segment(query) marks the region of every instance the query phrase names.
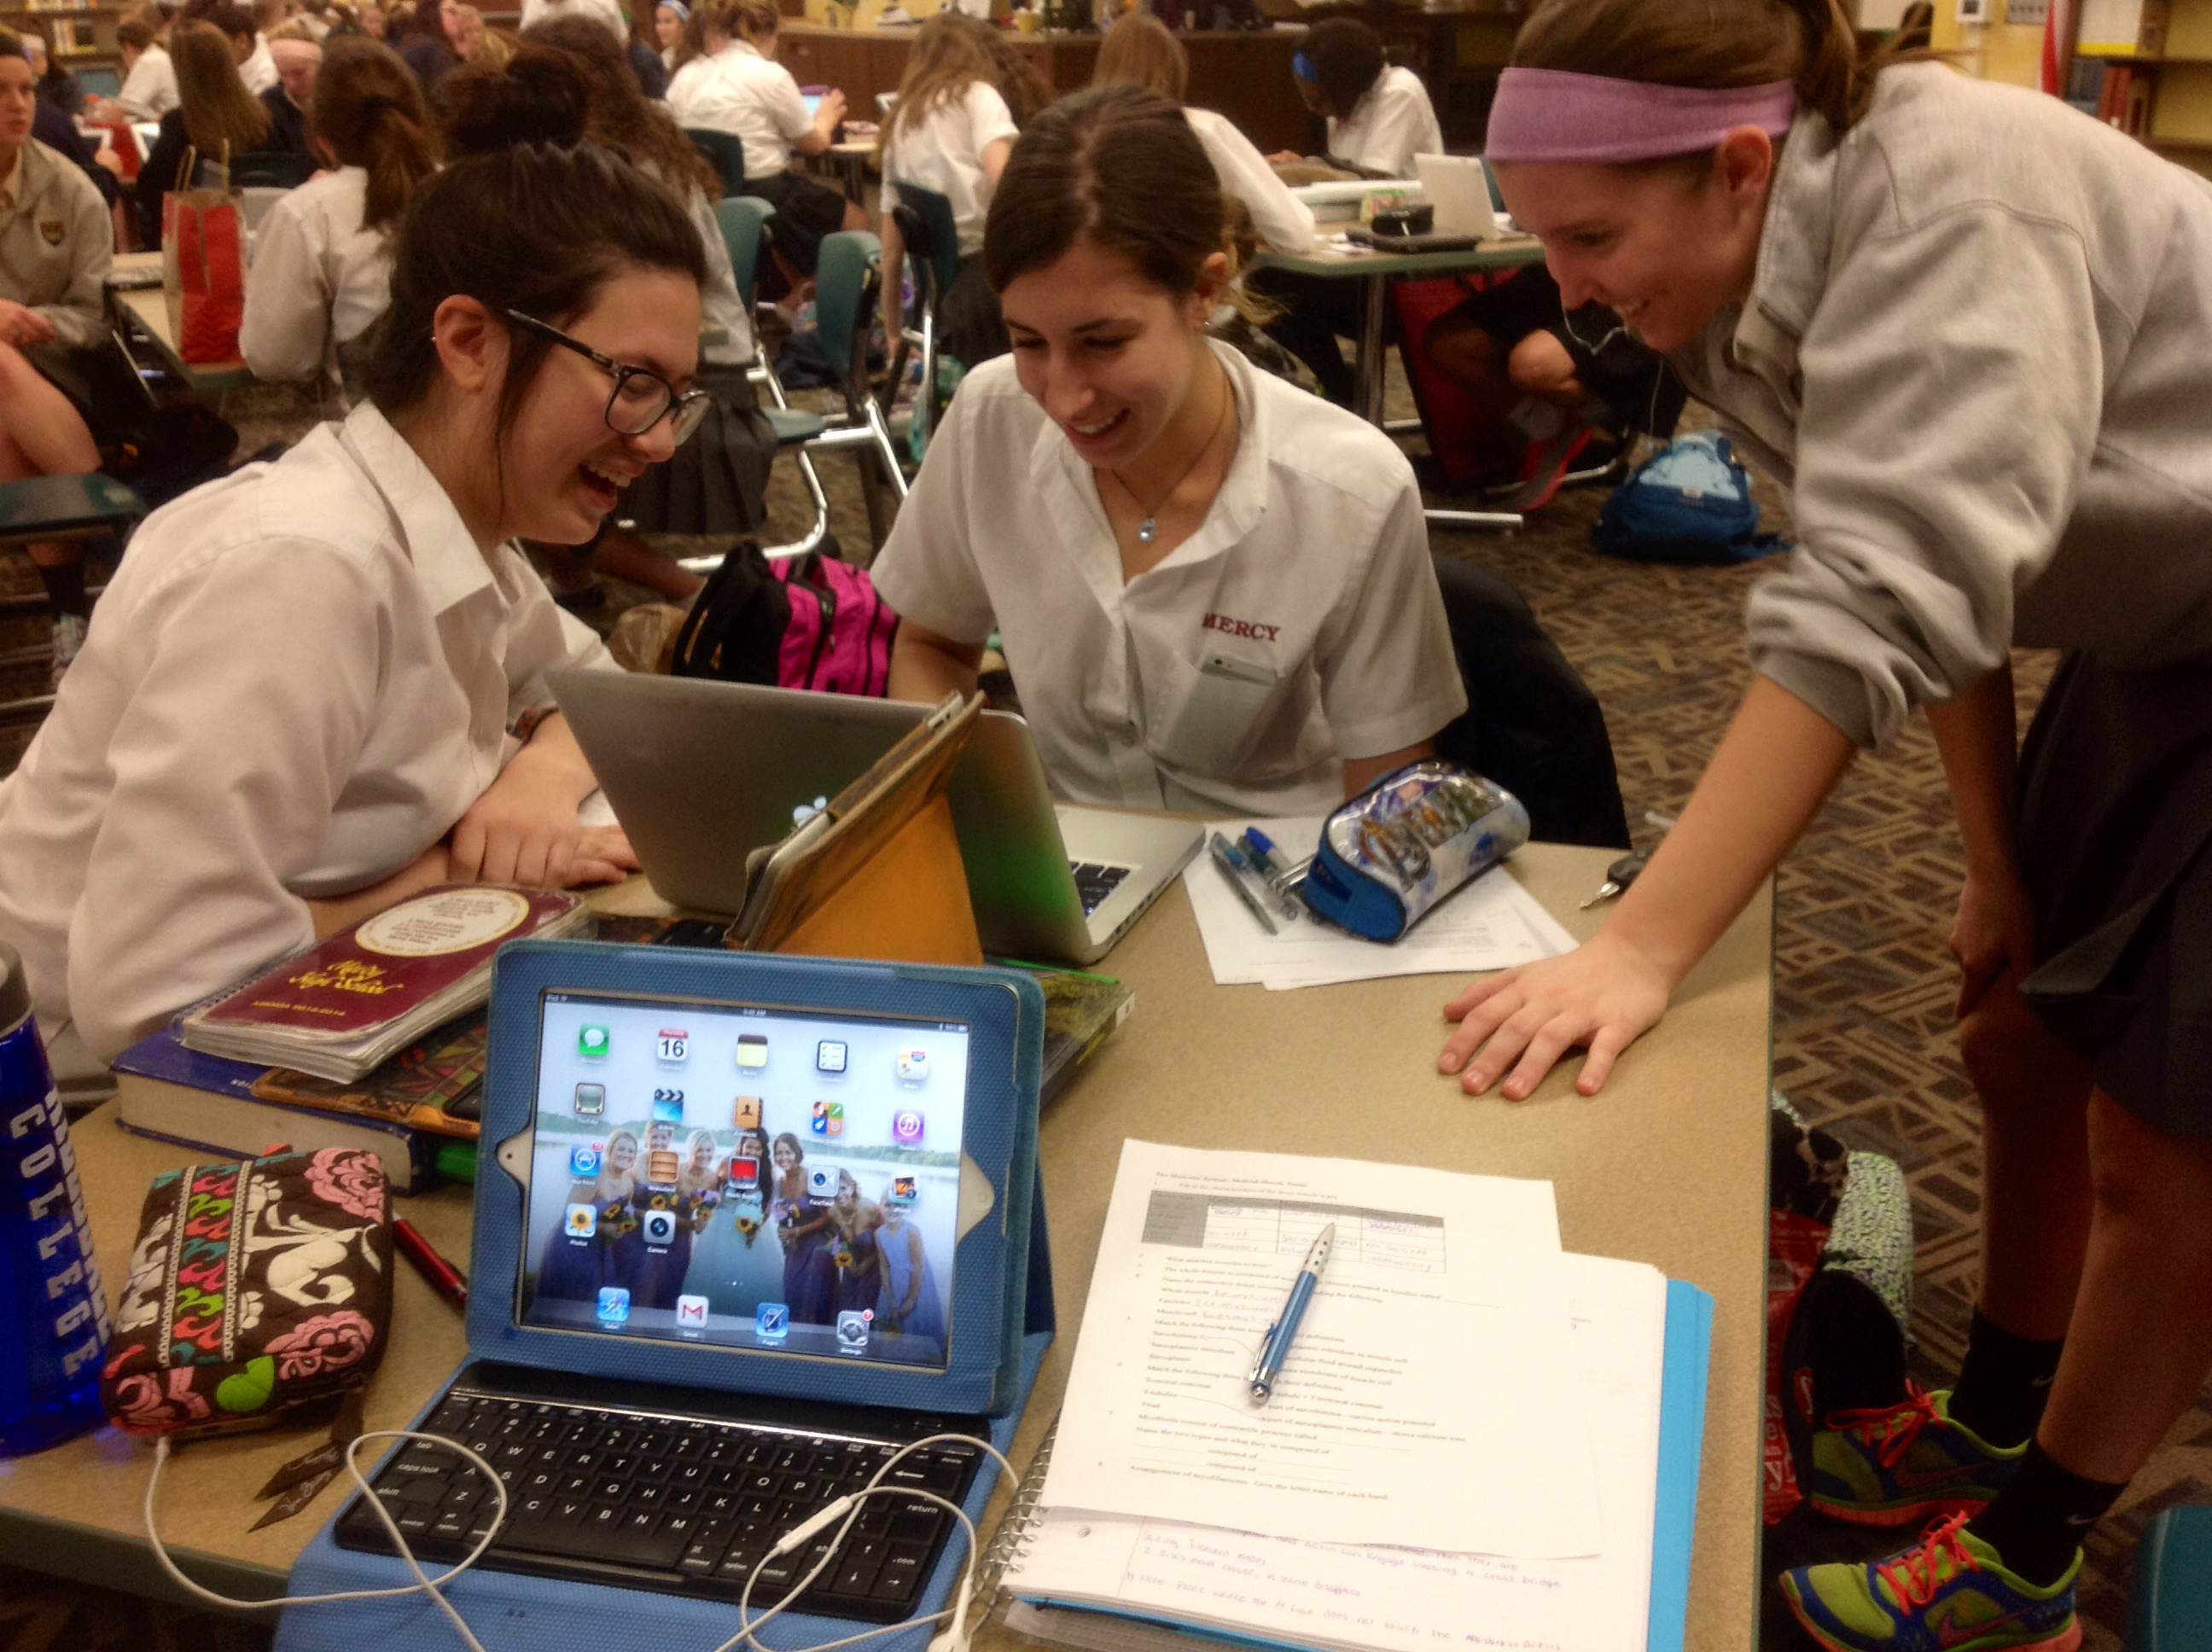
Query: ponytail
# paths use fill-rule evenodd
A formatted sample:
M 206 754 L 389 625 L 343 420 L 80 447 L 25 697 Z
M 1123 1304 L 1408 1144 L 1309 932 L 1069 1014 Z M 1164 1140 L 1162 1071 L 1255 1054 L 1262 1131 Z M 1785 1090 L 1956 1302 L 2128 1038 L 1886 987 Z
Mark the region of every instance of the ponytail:
M 390 48 L 364 35 L 337 37 L 327 44 L 308 118 L 313 137 L 340 165 L 362 167 L 368 174 L 362 223 L 365 229 L 388 234 L 394 229 L 416 188 L 436 169 L 441 155 L 415 76 Z

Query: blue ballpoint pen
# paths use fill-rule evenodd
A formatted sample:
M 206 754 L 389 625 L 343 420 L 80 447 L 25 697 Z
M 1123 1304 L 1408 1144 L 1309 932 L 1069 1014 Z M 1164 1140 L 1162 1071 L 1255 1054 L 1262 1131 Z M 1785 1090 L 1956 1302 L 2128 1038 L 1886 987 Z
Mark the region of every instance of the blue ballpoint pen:
M 1302 1318 L 1316 1291 L 1333 1244 L 1336 1227 L 1333 1222 L 1323 1228 L 1310 1248 L 1280 1315 L 1267 1330 L 1260 1355 L 1249 1379 L 1253 1404 L 1262 1405 L 1267 1403 Z

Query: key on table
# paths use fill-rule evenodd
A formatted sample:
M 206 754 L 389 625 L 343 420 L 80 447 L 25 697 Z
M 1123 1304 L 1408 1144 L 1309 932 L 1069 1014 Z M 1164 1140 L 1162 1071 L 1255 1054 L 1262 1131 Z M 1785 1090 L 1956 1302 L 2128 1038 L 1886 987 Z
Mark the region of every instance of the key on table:
M 1620 858 L 1608 866 L 1605 881 L 1597 892 L 1581 904 L 1581 909 L 1587 909 L 1621 894 L 1633 883 L 1646 864 L 1650 857 L 1637 852 Z

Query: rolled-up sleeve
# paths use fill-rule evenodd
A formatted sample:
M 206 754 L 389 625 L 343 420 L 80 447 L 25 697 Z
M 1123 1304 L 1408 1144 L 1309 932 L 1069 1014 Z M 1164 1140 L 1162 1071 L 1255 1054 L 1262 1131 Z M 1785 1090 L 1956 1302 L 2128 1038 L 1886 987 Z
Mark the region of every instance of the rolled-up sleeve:
M 1429 550 L 1421 500 L 1408 466 L 1402 490 L 1388 510 L 1364 567 L 1354 569 L 1345 598 L 1316 639 L 1316 655 L 1324 710 L 1340 757 L 1349 759 L 1384 756 L 1428 739 L 1465 709 L 1468 702 L 1453 653 L 1449 630 Z
M 954 398 L 941 428 L 933 435 L 928 455 L 870 574 L 880 595 L 902 617 L 957 643 L 981 645 L 994 627 L 994 606 L 969 542 L 973 529 L 966 499 L 971 455 L 978 450 L 973 416 L 978 397 Z M 1000 463 L 1025 465 L 1030 460 L 1027 451 L 1000 453 Z
M 1793 506 L 1801 545 L 1786 567 L 1753 588 L 1747 615 L 1755 669 L 1804 701 L 1863 747 L 1887 744 L 1918 704 L 1943 701 L 2007 657 L 2019 592 L 2048 564 L 2069 517 L 2099 434 L 2106 367 L 2086 252 L 2074 229 L 1978 203 L 1844 249 L 1799 349 L 1803 390 Z
M 146 598 L 168 606 L 159 624 L 138 628 L 154 647 L 106 753 L 114 781 L 87 865 L 84 889 L 70 925 L 67 994 L 85 1044 L 106 1060 L 183 1007 L 313 939 L 309 908 L 288 885 L 320 852 L 338 799 L 376 722 L 382 641 L 376 592 L 359 565 L 319 545 L 277 538 L 219 559 L 204 574 Z M 286 623 L 241 632 L 236 616 L 243 611 L 283 613 Z M 394 846 L 394 871 L 428 845 Z

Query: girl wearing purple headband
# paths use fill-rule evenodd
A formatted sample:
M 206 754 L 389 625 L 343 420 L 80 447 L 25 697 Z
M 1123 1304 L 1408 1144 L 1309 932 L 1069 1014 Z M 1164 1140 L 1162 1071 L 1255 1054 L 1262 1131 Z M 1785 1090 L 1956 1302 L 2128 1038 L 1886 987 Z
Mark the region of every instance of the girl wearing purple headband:
M 1523 1098 L 1571 1047 L 1589 1048 L 1577 1088 L 1592 1094 L 1793 843 L 1860 748 L 1885 745 L 1924 707 L 1951 782 L 1967 872 L 1954 932 L 1962 1051 L 1984 1104 L 1986 1235 L 1979 1307 L 1958 1386 L 1888 1411 L 1847 1414 L 1816 1437 L 1808 1491 L 1816 1509 L 1878 1527 L 1958 1514 L 1884 1565 L 1801 1568 L 1783 1580 L 1792 1610 L 1827 1649 L 1899 1649 L 1980 1625 L 1957 1649 L 2074 1648 L 2080 1534 L 2106 1509 L 2212 1369 L 2212 188 L 2053 99 L 1969 80 L 1932 61 L 1861 62 L 1845 14 L 1826 0 L 1545 0 L 1522 30 L 1492 110 L 1487 149 L 1514 216 L 1540 237 L 1566 302 L 1615 308 L 1793 493 L 1802 549 L 1748 602 L 1754 684 L 1674 831 L 1595 938 L 1571 956 L 1481 981 L 1446 1010 L 1459 1023 L 1440 1060 L 1472 1092 Z M 2020 749 L 2008 656 L 2014 645 L 2069 651 Z

